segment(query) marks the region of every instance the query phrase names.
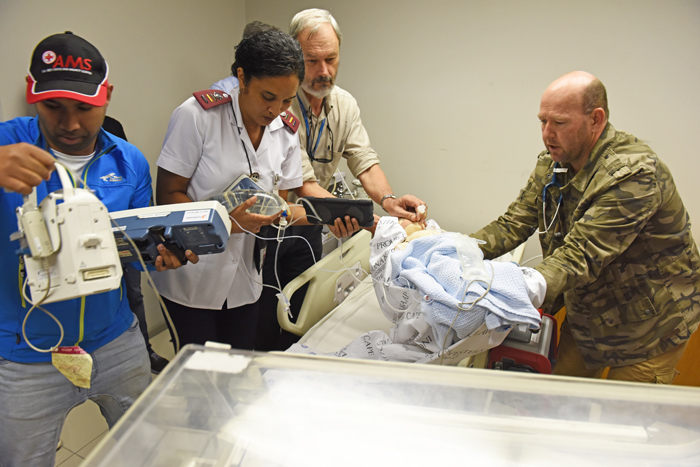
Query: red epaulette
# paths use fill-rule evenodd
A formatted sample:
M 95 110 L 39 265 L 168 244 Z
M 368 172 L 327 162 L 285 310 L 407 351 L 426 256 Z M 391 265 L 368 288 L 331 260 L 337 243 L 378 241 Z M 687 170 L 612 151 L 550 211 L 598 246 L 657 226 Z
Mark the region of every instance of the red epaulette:
M 300 123 L 299 119 L 290 112 L 286 111 L 280 114 L 280 117 L 283 123 L 287 126 L 290 131 L 294 134 L 296 133 L 299 127 Z
M 230 94 L 219 90 L 211 89 L 200 91 L 193 93 L 193 95 L 202 108 L 206 110 L 219 105 L 226 103 L 231 102 L 232 98 Z

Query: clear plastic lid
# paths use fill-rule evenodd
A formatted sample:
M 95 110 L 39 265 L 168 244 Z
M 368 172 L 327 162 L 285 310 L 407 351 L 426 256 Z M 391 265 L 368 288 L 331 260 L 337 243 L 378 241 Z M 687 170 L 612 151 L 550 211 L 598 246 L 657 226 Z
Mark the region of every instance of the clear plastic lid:
M 320 357 L 219 350 L 187 345 L 87 458 L 83 466 L 356 466 L 444 465 L 568 467 L 589 466 L 700 466 L 700 389 L 694 388 L 561 377 L 492 370 L 324 358 Z

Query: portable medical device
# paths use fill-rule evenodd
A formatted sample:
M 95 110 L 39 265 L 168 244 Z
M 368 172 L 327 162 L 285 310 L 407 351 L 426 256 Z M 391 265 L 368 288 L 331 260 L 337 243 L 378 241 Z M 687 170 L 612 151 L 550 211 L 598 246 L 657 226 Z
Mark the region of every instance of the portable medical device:
M 114 212 L 110 214 L 116 225 L 112 229 L 121 262 L 126 263 L 139 260 L 133 247 L 124 234 L 131 238 L 138 249 L 145 263 L 153 267 L 159 254 L 156 246 L 162 244 L 184 264 L 187 262 L 184 252 L 189 249 L 198 255 L 216 254 L 224 251 L 230 234 L 231 224 L 226 210 L 217 200 L 157 206 Z
M 256 203 L 248 209 L 248 212 L 261 215 L 268 216 L 281 212 L 284 218 L 289 211 L 287 203 L 277 194 L 268 192 L 258 185 L 248 175 L 241 175 L 221 194 L 210 197 L 209 200 L 214 200 L 219 202 L 223 205 L 227 212 L 231 212 L 239 205 L 254 196 L 256 196 Z
M 552 362 L 556 355 L 556 323 L 551 315 L 544 314 L 542 318 L 540 331 L 535 333 L 521 326 L 517 326 L 506 338 L 501 345 L 490 350 L 488 367 L 492 369 L 547 374 L 551 374 L 553 366 Z
M 25 203 L 16 210 L 19 231 L 12 234 L 10 240 L 20 240 L 20 248 L 17 253 L 23 255 L 32 302 L 50 303 L 108 291 L 118 288 L 121 283 L 122 271 L 107 208 L 94 194 L 84 189 L 74 188 L 65 168 L 57 162 L 55 166 L 64 190 L 51 193 L 37 206 L 36 188 L 25 199 Z
M 373 201 L 366 199 L 357 200 L 334 198 L 327 198 L 305 197 L 298 200 L 307 210 L 311 210 L 314 215 L 308 217 L 309 222 L 313 224 L 333 224 L 335 219 L 347 216 L 357 219 L 358 223 L 361 227 L 370 227 L 374 224 L 373 207 Z

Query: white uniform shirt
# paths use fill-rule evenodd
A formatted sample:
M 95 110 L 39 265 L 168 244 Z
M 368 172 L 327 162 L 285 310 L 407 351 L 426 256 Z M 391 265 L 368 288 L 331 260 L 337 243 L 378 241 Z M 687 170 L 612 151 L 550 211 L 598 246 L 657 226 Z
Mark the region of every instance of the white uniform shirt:
M 157 165 L 170 172 L 190 179 L 187 189 L 188 196 L 196 202 L 220 193 L 242 174 L 251 175 L 243 146 L 245 145 L 253 172 L 260 173 L 259 185 L 267 191 L 292 189 L 302 185 L 302 171 L 299 138 L 288 129 L 279 117 L 266 127 L 259 148 L 255 150 L 244 126 L 238 103 L 238 87 L 232 90 L 232 102 L 204 110 L 192 96 L 172 113 L 164 143 Z M 255 238 L 250 233 L 231 234 L 224 253 L 200 256 L 199 264 L 189 264 L 176 270 L 152 274 L 160 293 L 174 302 L 195 308 L 220 309 L 226 299 L 228 308 L 233 308 L 258 301 L 262 288 L 262 278 L 255 268 L 253 256 Z

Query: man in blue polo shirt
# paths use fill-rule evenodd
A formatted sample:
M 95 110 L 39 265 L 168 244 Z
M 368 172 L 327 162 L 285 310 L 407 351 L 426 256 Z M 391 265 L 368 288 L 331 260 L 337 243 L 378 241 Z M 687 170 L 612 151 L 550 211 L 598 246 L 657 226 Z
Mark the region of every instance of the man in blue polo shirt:
M 54 168 L 56 160 L 68 168 L 76 187 L 89 187 L 110 211 L 147 207 L 151 198 L 151 179 L 147 160 L 136 147 L 103 131 L 101 127 L 113 88 L 108 81 L 108 67 L 100 53 L 92 44 L 71 33 L 53 35 L 41 41 L 34 51 L 27 78 L 27 103 L 36 104 L 37 116 L 16 118 L 0 124 L 0 250 L 0 466 L 54 466 L 55 450 L 64 420 L 71 409 L 89 399 L 97 403 L 110 428 L 151 382 L 148 356 L 138 323 L 129 307 L 126 294 L 119 290 L 43 305 L 62 324 L 64 336 L 56 322 L 37 308 L 22 325 L 31 306 L 22 295 L 24 271 L 21 257 L 15 254 L 18 244 L 8 239 L 17 228 L 15 209 L 23 204 L 23 196 L 37 188 L 37 202 L 62 187 Z M 76 386 L 52 365 L 52 349 L 59 345 L 79 347 L 92 357 L 92 367 L 88 363 L 89 388 Z M 156 268 L 162 270 L 180 266 L 179 261 L 160 245 Z M 189 252 L 188 258 L 196 262 L 197 258 Z

